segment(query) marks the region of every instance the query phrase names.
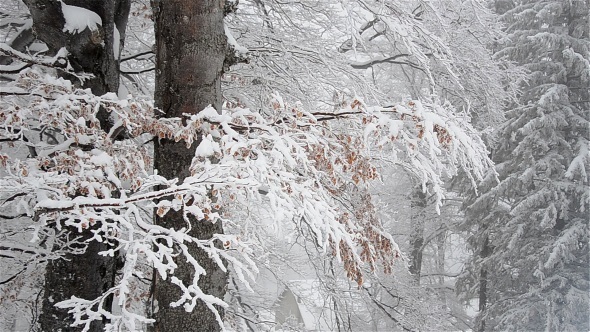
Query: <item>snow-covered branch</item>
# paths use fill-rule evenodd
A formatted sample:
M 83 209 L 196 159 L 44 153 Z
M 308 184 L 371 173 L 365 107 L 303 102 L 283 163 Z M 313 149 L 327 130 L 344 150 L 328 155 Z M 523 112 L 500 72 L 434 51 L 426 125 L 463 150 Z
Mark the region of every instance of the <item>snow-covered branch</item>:
M 188 235 L 192 225 L 200 220 L 225 221 L 244 228 L 251 227 L 223 214 L 223 206 L 237 199 L 245 202 L 260 198 L 260 187 L 274 212 L 274 222 L 294 222 L 296 228 L 307 228 L 320 249 L 341 261 L 349 277 L 362 285 L 364 264 L 375 270 L 380 264 L 388 273 L 400 251 L 377 217 L 369 196 L 364 197 L 365 204 L 351 213 L 335 200 L 346 188 L 364 188 L 379 176 L 372 161 L 375 154 L 381 154 L 408 164 L 422 181 L 424 190 L 432 189 L 440 202 L 443 196 L 442 178 L 461 169 L 478 180 L 491 165 L 484 146 L 469 123 L 452 109 L 413 101 L 387 108 L 366 106 L 356 98 L 337 112 L 307 111 L 298 102 L 291 105 L 276 94 L 265 113 L 237 107 L 219 113 L 210 107 L 182 119 L 161 119 L 147 100 L 119 100 L 114 95 L 94 96 L 87 91 L 74 88 L 70 82 L 45 76 L 31 68 L 21 73 L 12 86 L 32 94 L 26 101 L 14 96 L 1 100 L 6 111 L 0 115 L 0 143 L 15 149 L 15 153 L 0 154 L 0 164 L 5 175 L 0 180 L 0 195 L 17 212 L 34 218 L 36 234 L 46 228 L 65 229 L 88 236 L 73 239 L 78 245 L 64 244 L 64 250 L 75 250 L 95 240 L 108 245 L 103 255 L 121 254 L 125 259 L 122 276 L 115 286 L 96 299 L 72 298 L 57 305 L 70 309 L 78 324 L 88 327 L 93 320 L 109 318 L 112 329 L 136 329 L 136 322 L 150 322 L 140 314 L 127 311 L 129 284 L 140 272 L 137 262 L 146 261 L 165 280 L 170 279 L 183 293 L 174 305 L 183 305 L 188 311 L 201 299 L 212 311 L 227 304 L 203 292 L 197 284 L 204 270 L 186 247 L 193 242 L 225 272 L 229 264 L 245 285 L 257 270 L 250 256 L 257 239 L 242 238 L 236 234 L 216 235 L 206 241 Z M 181 181 L 164 178 L 151 168 L 151 159 L 144 143 L 152 138 L 182 141 L 196 149 L 189 175 Z M 187 226 L 180 229 L 169 229 L 156 225 L 142 210 L 148 208 L 161 217 L 174 210 L 182 213 Z M 193 284 L 184 284 L 174 276 L 174 256 L 183 255 L 195 271 Z M 100 109 L 107 109 L 114 124 L 110 133 L 102 131 L 97 115 Z M 103 301 L 115 294 L 123 311 L 117 315 L 103 310 Z M 124 128 L 128 138 L 113 139 L 115 128 Z M 22 153 L 21 147 L 31 147 L 35 153 Z

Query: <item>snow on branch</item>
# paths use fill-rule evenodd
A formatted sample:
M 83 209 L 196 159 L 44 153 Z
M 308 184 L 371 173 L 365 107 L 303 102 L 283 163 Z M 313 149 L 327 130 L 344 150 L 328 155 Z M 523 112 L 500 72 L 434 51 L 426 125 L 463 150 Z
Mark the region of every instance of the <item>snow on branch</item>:
M 491 165 L 485 147 L 468 121 L 456 115 L 452 108 L 413 101 L 387 108 L 368 107 L 356 99 L 337 112 L 304 110 L 298 102 L 290 106 L 277 94 L 265 112 L 241 108 L 224 109 L 221 115 L 211 107 L 182 119 L 157 118 L 150 100 L 129 99 L 120 101 L 113 93 L 95 97 L 87 90 L 76 89 L 70 82 L 26 69 L 10 87 L 30 94 L 27 98 L 12 96 L 0 100 L 0 145 L 20 153 L 0 153 L 0 196 L 3 208 L 10 208 L 35 220 L 35 234 L 50 228 L 71 230 L 92 235 L 80 241 L 98 241 L 109 245 L 104 255 L 120 254 L 125 260 L 122 276 L 112 288 L 96 299 L 72 298 L 57 305 L 69 309 L 78 324 L 88 328 L 91 321 L 108 318 L 110 330 L 136 330 L 136 322 L 147 323 L 150 319 L 129 311 L 131 282 L 140 275 L 139 262 L 147 262 L 165 280 L 170 280 L 183 292 L 175 304 L 190 311 L 200 299 L 215 313 L 215 306 L 227 306 L 223 301 L 202 292 L 197 283 L 204 270 L 187 249 L 187 243 L 195 243 L 224 271 L 229 265 L 246 286 L 257 271 L 252 259 L 252 246 L 265 247 L 255 238 L 242 238 L 236 234 L 215 235 L 211 240 L 201 240 L 189 235 L 191 225 L 199 220 L 224 221 L 245 229 L 253 225 L 236 221 L 221 211 L 234 200 L 245 201 L 259 199 L 262 193 L 271 205 L 276 223 L 290 222 L 299 228 L 306 228 L 317 246 L 341 261 L 350 278 L 363 285 L 363 265 L 391 272 L 394 260 L 399 257 L 399 248 L 381 224 L 366 188 L 378 175 L 374 164 L 375 157 L 384 156 L 407 165 L 422 182 L 425 190 L 432 189 L 441 203 L 443 195 L 442 178 L 461 169 L 478 180 Z M 189 176 L 182 180 L 164 178 L 151 168 L 152 160 L 145 142 L 164 138 L 183 142 L 196 149 Z M 171 210 L 182 212 L 187 226 L 180 229 L 167 229 L 154 224 L 147 210 L 163 216 Z M 185 284 L 174 276 L 177 255 L 183 255 L 195 271 L 193 284 Z M 354 192 L 364 204 L 349 210 L 337 199 L 344 192 Z M 97 112 L 102 108 L 109 112 L 115 124 L 109 133 L 101 129 Z M 114 293 L 122 310 L 119 314 L 103 311 L 101 303 Z M 115 139 L 120 128 L 128 135 L 123 139 Z
M 68 5 L 61 1 L 61 7 L 65 22 L 63 30 L 64 32 L 75 33 L 80 33 L 87 28 L 91 31 L 97 31 L 99 25 L 102 26 L 102 20 L 100 16 L 96 13 L 88 9 L 72 5 Z
M 11 47 L 5 43 L 0 43 L 0 53 L 4 55 L 12 57 L 18 60 L 28 64 L 32 64 L 55 68 L 68 68 L 69 64 L 67 57 L 69 53 L 68 52 L 65 47 L 61 48 L 53 57 L 31 56 L 16 50 Z M 0 66 L 0 71 L 2 68 Z

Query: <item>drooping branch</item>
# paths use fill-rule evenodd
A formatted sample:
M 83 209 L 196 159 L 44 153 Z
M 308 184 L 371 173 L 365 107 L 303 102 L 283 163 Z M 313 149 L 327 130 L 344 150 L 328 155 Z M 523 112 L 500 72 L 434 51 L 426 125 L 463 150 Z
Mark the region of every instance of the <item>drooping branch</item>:
M 364 62 L 354 63 L 350 64 L 352 68 L 357 69 L 367 69 L 378 64 L 388 63 L 393 64 L 406 65 L 418 70 L 424 71 L 424 68 L 417 64 L 413 62 L 408 60 L 403 61 L 399 61 L 396 59 L 402 58 L 406 58 L 410 57 L 410 54 L 400 54 L 396 55 L 379 59 L 372 59 Z
M 25 64 L 17 65 L 0 65 L 0 74 L 16 74 L 27 68 L 31 67 L 34 64 L 30 63 L 23 63 Z
M 353 38 L 351 37 L 345 41 L 339 46 L 338 50 L 340 53 L 344 53 L 352 50 L 353 48 Z M 381 20 L 377 17 L 367 22 L 361 26 L 358 32 L 359 35 L 361 35 L 367 30 L 372 27 Z
M 122 74 L 128 74 L 126 75 L 133 74 L 139 74 L 147 72 L 155 71 L 155 67 L 153 67 L 149 68 L 136 70 L 125 70 L 121 69 L 118 71 Z
M 15 279 L 21 274 L 26 271 L 26 267 L 25 267 L 15 274 L 8 278 L 4 280 L 0 281 L 0 285 L 4 285 L 10 282 Z
M 21 52 L 35 40 L 32 29 L 30 20 L 24 21 L 17 34 L 9 41 L 6 44 L 16 50 Z M 7 55 L 0 54 L 0 66 L 10 64 L 12 61 L 12 57 Z
M 49 57 L 31 56 L 16 50 L 4 43 L 0 43 L 0 53 L 9 56 L 13 57 L 23 62 L 30 64 L 39 65 L 47 67 L 64 69 L 68 68 L 69 63 L 67 59 L 68 55 L 68 52 L 65 47 L 60 49 L 55 56 Z
M 15 219 L 28 217 L 29 216 L 25 213 L 21 214 L 13 215 L 0 214 L 0 219 Z M 0 245 L 0 250 L 2 250 L 2 248 Z
M 369 297 L 374 304 L 385 314 L 394 322 L 398 324 L 405 331 L 412 332 L 417 330 L 408 327 L 390 313 L 387 309 L 384 303 L 381 302 L 376 299 L 375 299 L 374 295 L 371 294 L 367 288 L 364 289 L 368 293 Z
M 148 55 L 151 57 L 156 55 L 155 54 L 152 50 L 147 50 L 149 51 L 145 51 L 141 52 L 131 55 L 121 58 L 120 61 L 121 63 L 124 62 L 135 59 L 141 58 L 141 59 L 138 60 L 147 60 L 142 58 L 142 57 Z

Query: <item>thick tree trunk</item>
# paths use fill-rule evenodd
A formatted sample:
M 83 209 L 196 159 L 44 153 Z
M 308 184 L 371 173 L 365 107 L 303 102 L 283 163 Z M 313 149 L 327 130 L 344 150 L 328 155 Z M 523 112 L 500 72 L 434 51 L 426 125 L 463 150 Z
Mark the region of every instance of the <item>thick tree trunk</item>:
M 119 55 L 113 52 L 115 28 L 120 32 L 119 49 L 122 49 L 131 0 L 66 0 L 65 3 L 91 10 L 100 16 L 103 24 L 96 33 L 86 29 L 78 33 L 63 32 L 65 21 L 62 11 L 62 4 L 56 0 L 24 0 L 30 11 L 33 19 L 33 30 L 37 38 L 45 42 L 51 51 L 55 52 L 65 46 L 70 53 L 69 60 L 75 70 L 92 74 L 94 77 L 81 83 L 77 78 L 61 73 L 57 73 L 83 88 L 90 88 L 93 94 L 100 95 L 109 92 L 117 92 L 119 83 Z M 98 253 L 107 249 L 106 245 L 94 241 L 89 243 L 84 253 L 79 255 L 66 254 L 62 259 L 49 261 L 46 270 L 42 310 L 39 320 L 41 331 L 76 331 L 82 329 L 71 327 L 73 320 L 66 310 L 55 308 L 55 303 L 68 299 L 74 296 L 90 300 L 95 299 L 113 285 L 115 273 L 115 258 L 98 255 Z M 83 235 L 73 229 L 62 234 L 63 239 L 80 236 L 87 239 L 92 235 L 89 230 Z M 99 115 L 104 130 L 109 130 L 108 114 L 103 111 Z M 97 321 L 91 325 L 91 331 L 102 331 L 105 323 Z M 54 250 L 62 249 L 57 240 Z
M 95 299 L 112 286 L 114 279 L 114 263 L 113 258 L 98 255 L 98 252 L 109 249 L 104 244 L 93 241 L 88 244 L 85 254 L 75 255 L 68 254 L 62 259 L 51 260 L 48 264 L 46 270 L 42 308 L 42 312 L 39 318 L 40 327 L 42 332 L 63 331 L 81 331 L 82 327 L 71 327 L 73 320 L 67 310 L 56 308 L 55 303 L 69 299 L 72 295 L 85 299 Z M 91 332 L 104 331 L 104 322 L 96 321 L 91 324 Z M 70 236 L 80 236 L 73 230 L 69 232 Z
M 62 47 L 66 47 L 70 53 L 69 60 L 75 70 L 93 74 L 95 77 L 84 82 L 83 87 L 90 88 L 95 95 L 101 95 L 107 92 L 117 92 L 119 83 L 119 77 L 118 54 L 113 53 L 115 26 L 118 30 L 120 35 L 120 42 L 123 42 L 130 6 L 130 0 L 65 0 L 66 4 L 81 7 L 93 11 L 101 17 L 103 24 L 96 33 L 86 29 L 78 33 L 63 32 L 65 22 L 60 1 L 54 0 L 24 0 L 30 11 L 34 22 L 33 29 L 36 36 L 47 44 L 51 51 L 56 51 Z M 79 83 L 78 79 L 72 78 L 72 83 Z
M 83 88 L 90 88 L 93 94 L 102 95 L 108 92 L 117 92 L 119 85 L 119 54 L 115 54 L 114 50 L 115 40 L 115 28 L 119 33 L 119 53 L 123 47 L 126 28 L 130 7 L 131 0 L 65 0 L 65 4 L 81 7 L 93 11 L 101 17 L 103 25 L 97 31 L 91 32 L 88 28 L 77 33 L 63 32 L 65 20 L 62 10 L 61 2 L 57 0 L 23 0 L 30 10 L 33 20 L 33 30 L 36 36 L 47 44 L 50 50 L 54 52 L 65 46 L 70 54 L 68 58 L 74 70 L 93 74 L 93 77 L 82 82 L 76 77 L 62 73 L 58 74 Z M 108 114 L 102 109 L 99 113 L 99 118 L 101 125 L 105 131 L 109 131 L 111 125 L 108 120 Z
M 221 101 L 221 78 L 227 45 L 223 24 L 224 0 L 167 0 L 152 2 L 156 23 L 156 84 L 155 99 L 156 107 L 163 111 L 165 117 L 181 117 L 185 114 L 196 114 L 210 104 L 220 111 Z M 215 331 L 221 329 L 213 313 L 200 301 L 192 312 L 186 312 L 183 307 L 170 308 L 170 303 L 178 300 L 181 294 L 177 286 L 161 279 L 159 275 L 154 277 L 153 300 L 157 308 L 153 310 L 156 321 L 152 331 Z M 155 143 L 155 155 L 154 166 L 163 177 L 184 179 L 188 174 L 197 143 L 190 148 L 186 148 L 186 143 L 163 139 Z M 192 244 L 187 244 L 192 254 L 206 271 L 206 275 L 200 277 L 199 286 L 204 293 L 223 298 L 227 287 L 227 275 L 201 250 Z M 224 232 L 220 221 L 214 224 L 203 220 L 194 220 L 190 234 L 200 239 L 210 239 L 213 234 Z M 156 217 L 155 223 L 164 227 L 179 229 L 186 226 L 181 212 L 171 211 L 162 218 Z M 175 262 L 178 266 L 174 275 L 186 284 L 191 284 L 195 272 L 191 265 L 181 256 Z M 223 310 L 218 307 L 219 312 L 223 317 Z

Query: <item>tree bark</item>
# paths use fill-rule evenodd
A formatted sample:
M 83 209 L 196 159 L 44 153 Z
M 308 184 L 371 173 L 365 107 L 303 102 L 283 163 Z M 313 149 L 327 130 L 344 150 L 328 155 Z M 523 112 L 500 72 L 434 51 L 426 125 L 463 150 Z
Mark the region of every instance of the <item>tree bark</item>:
M 115 268 L 114 259 L 110 257 L 101 256 L 97 253 L 108 249 L 106 245 L 93 241 L 88 243 L 85 253 L 78 255 L 69 254 L 62 258 L 50 261 L 46 268 L 42 309 L 39 319 L 40 328 L 42 332 L 63 331 L 81 331 L 83 327 L 72 327 L 71 325 L 74 321 L 66 309 L 60 309 L 53 306 L 58 302 L 69 299 L 73 296 L 90 300 L 98 297 L 113 285 Z M 104 321 L 96 321 L 91 324 L 90 332 L 104 332 Z M 80 236 L 75 229 L 66 233 L 70 236 Z
M 410 261 L 409 270 L 413 277 L 415 285 L 420 285 L 424 239 L 425 213 L 425 209 L 427 204 L 426 199 L 426 195 L 422 190 L 421 186 L 419 184 L 413 191 L 411 199 L 412 222 L 409 242 L 410 246 Z
M 61 2 L 56 0 L 23 0 L 30 10 L 33 21 L 33 31 L 37 38 L 45 42 L 52 53 L 65 46 L 70 53 L 68 59 L 76 71 L 93 74 L 94 77 L 83 82 L 72 76 L 62 73 L 57 73 L 82 88 L 90 88 L 93 94 L 102 95 L 108 92 L 117 92 L 119 83 L 119 54 L 114 54 L 113 47 L 115 26 L 120 34 L 119 51 L 123 46 L 127 19 L 130 9 L 130 0 L 70 0 L 65 3 L 92 10 L 102 18 L 102 25 L 96 33 L 86 29 L 78 33 L 63 32 L 65 22 Z M 68 299 L 74 296 L 90 300 L 98 297 L 113 285 L 115 274 L 115 258 L 98 255 L 98 253 L 108 249 L 106 245 L 95 241 L 89 242 L 84 253 L 80 255 L 67 254 L 61 259 L 53 260 L 48 263 L 46 270 L 42 308 L 39 320 L 41 331 L 77 331 L 83 329 L 69 326 L 74 322 L 66 310 L 55 308 L 55 303 Z M 84 240 L 92 237 L 89 229 L 82 235 L 72 228 L 61 234 L 62 238 L 81 236 Z M 108 131 L 110 127 L 107 111 L 101 110 L 98 115 L 104 130 Z M 92 323 L 90 331 L 103 331 L 105 322 L 96 321 Z M 55 246 L 54 250 L 63 249 Z M 111 309 L 107 302 L 107 310 Z
M 488 272 L 484 262 L 480 270 L 479 285 L 478 297 L 479 295 L 479 311 L 477 319 L 477 332 L 485 332 L 486 328 L 485 316 L 485 312 L 487 307 L 488 277 Z M 480 254 L 480 258 L 484 259 L 490 256 L 492 252 L 492 249 L 489 243 L 489 239 L 490 238 L 486 237 Z
M 227 45 L 223 24 L 224 0 L 167 0 L 152 2 L 156 25 L 156 74 L 155 105 L 163 112 L 162 117 L 183 117 L 183 114 L 196 114 L 210 104 L 220 111 L 221 105 L 221 78 Z M 154 275 L 153 296 L 155 322 L 152 331 L 218 331 L 220 327 L 213 313 L 200 301 L 192 312 L 186 312 L 183 307 L 170 308 L 170 303 L 179 300 L 181 293 L 177 286 L 161 279 L 159 275 Z M 177 178 L 181 181 L 189 175 L 189 170 L 198 140 L 191 148 L 187 148 L 185 142 L 176 142 L 166 139 L 161 139 L 155 143 L 155 152 L 154 165 L 160 175 L 170 179 Z M 198 284 L 204 293 L 223 299 L 227 286 L 227 276 L 208 255 L 193 244 L 189 243 L 188 247 L 194 257 L 206 271 L 206 275 L 201 276 Z M 191 235 L 200 239 L 210 239 L 214 234 L 223 232 L 221 221 L 214 223 L 203 220 L 193 220 Z M 186 226 L 181 212 L 170 211 L 162 218 L 156 217 L 155 222 L 163 227 L 178 229 Z M 186 284 L 191 284 L 195 272 L 191 265 L 181 256 L 175 262 L 178 266 L 174 275 Z M 223 317 L 223 308 L 217 308 Z

